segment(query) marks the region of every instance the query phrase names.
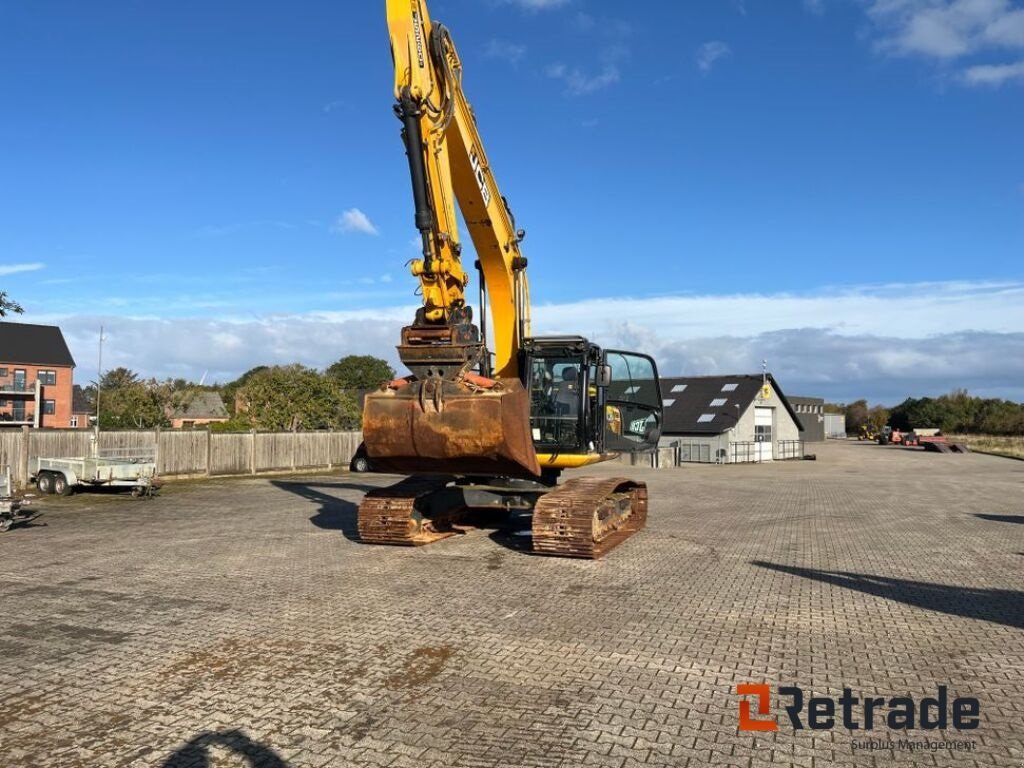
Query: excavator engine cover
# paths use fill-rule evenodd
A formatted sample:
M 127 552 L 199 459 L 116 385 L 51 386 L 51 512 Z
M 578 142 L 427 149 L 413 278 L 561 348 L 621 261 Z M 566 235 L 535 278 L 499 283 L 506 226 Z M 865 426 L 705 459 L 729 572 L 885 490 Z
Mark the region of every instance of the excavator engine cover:
M 363 436 L 366 452 L 376 470 L 406 474 L 445 474 L 529 477 L 539 476 L 541 472 L 530 432 L 528 393 L 518 379 L 508 378 L 493 380 L 469 374 L 459 379 L 431 378 L 392 383 L 385 389 L 369 394 L 364 401 Z

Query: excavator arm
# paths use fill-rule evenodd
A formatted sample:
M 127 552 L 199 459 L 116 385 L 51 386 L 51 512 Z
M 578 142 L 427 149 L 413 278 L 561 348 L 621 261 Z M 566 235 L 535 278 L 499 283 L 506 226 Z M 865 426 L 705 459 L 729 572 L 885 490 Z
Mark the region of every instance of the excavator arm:
M 443 25 L 432 22 L 422 0 L 387 0 L 387 14 L 395 73 L 395 112 L 403 124 L 402 134 L 409 163 L 415 210 L 415 225 L 422 238 L 422 257 L 412 262 L 411 271 L 420 283 L 423 301 L 421 324 L 457 325 L 465 319 L 466 291 L 470 279 L 461 261 L 462 248 L 455 208 L 457 202 L 477 253 L 479 271 L 492 318 L 489 340 L 494 356 L 494 374 L 499 378 L 518 376 L 518 354 L 524 338 L 529 335 L 529 300 L 525 269 L 527 263 L 519 248 L 525 233 L 516 230 L 513 216 L 497 185 L 476 124 L 474 113 L 462 89 L 462 66 L 450 33 Z M 485 325 L 485 306 L 480 306 L 480 324 Z
M 473 112 L 463 92 L 461 63 L 447 28 L 430 20 L 424 0 L 387 0 L 387 14 L 395 72 L 395 111 L 401 123 L 412 185 L 416 227 L 421 237 L 422 257 L 413 261 L 410 269 L 419 282 L 422 303 L 412 324 L 403 328 L 398 356 L 414 375 L 365 398 L 363 432 L 367 455 L 379 468 L 408 474 L 463 473 L 536 477 L 542 473 L 531 435 L 528 395 L 520 378 L 521 350 L 529 332 L 526 263 L 519 249 L 524 233 L 516 230 L 512 215 L 496 184 L 478 132 Z M 480 284 L 480 318 L 476 324 L 465 293 L 470 279 L 463 264 L 456 208 L 460 209 L 476 250 Z M 492 321 L 489 335 L 486 324 L 488 302 Z

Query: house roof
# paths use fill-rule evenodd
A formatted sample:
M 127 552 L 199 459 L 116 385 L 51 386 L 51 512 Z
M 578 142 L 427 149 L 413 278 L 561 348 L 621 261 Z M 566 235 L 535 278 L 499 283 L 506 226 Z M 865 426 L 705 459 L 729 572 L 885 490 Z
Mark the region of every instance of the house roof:
M 740 375 L 662 378 L 661 383 L 664 411 L 663 433 L 668 434 L 719 434 L 733 427 L 754 401 L 761 389 L 763 381 L 762 374 L 750 375 Z M 802 430 L 802 426 L 795 412 L 776 381 L 769 373 L 768 379 L 786 409 L 798 427 Z
M 216 392 L 199 390 L 195 392 L 173 411 L 171 417 L 179 419 L 227 419 L 229 416 L 220 395 Z
M 0 363 L 33 365 L 76 366 L 59 327 L 24 323 L 0 322 Z
M 798 404 L 803 405 L 823 405 L 825 401 L 823 398 L 804 396 L 797 396 L 791 395 L 787 398 L 791 404 L 794 405 Z

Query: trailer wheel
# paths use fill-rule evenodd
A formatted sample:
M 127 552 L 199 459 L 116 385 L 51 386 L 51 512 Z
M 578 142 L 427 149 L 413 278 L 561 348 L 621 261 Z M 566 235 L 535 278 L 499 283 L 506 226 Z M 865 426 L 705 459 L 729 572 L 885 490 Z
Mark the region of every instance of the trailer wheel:
M 54 479 L 53 492 L 58 495 L 63 496 L 70 496 L 73 491 L 72 487 L 68 482 L 64 475 L 57 473 Z
M 38 474 L 36 481 L 37 490 L 42 494 L 50 494 L 54 493 L 54 478 L 52 474 L 48 472 L 42 472 Z

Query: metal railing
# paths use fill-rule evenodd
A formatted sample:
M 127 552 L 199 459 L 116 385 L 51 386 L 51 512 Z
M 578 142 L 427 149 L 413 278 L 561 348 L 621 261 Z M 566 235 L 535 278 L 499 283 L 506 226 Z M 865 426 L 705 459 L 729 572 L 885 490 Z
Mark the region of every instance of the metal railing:
M 144 448 L 136 447 L 130 447 L 126 448 L 106 448 L 98 451 L 97 458 L 106 459 L 114 459 L 144 461 L 155 461 L 157 452 L 155 447 Z
M 674 460 L 676 465 L 683 463 L 725 463 L 728 457 L 728 452 L 725 447 L 726 443 L 720 435 L 711 438 L 697 439 L 685 439 L 674 441 L 669 445 L 675 452 Z
M 36 382 L 31 382 L 24 380 L 7 379 L 5 380 L 0 380 L 0 392 L 9 393 L 34 393 L 36 386 Z
M 760 462 L 760 446 L 764 443 L 756 442 L 734 442 L 730 444 L 730 459 L 731 463 L 755 463 Z
M 802 458 L 804 454 L 804 444 L 802 440 L 779 440 L 777 444 L 777 449 L 775 458 L 781 460 Z
M 32 424 L 34 421 L 34 414 L 30 412 L 8 412 L 0 413 L 0 422 L 15 424 Z

